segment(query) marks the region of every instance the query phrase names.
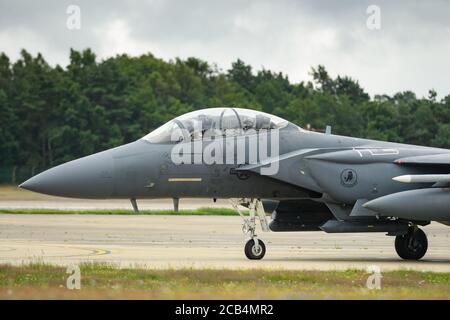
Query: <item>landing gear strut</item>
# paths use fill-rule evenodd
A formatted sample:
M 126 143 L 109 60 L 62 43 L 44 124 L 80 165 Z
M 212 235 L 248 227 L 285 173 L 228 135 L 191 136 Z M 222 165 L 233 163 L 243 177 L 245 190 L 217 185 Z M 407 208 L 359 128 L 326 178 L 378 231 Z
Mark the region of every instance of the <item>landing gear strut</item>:
M 406 260 L 418 260 L 422 258 L 425 254 L 427 250 L 428 246 L 427 236 L 422 230 L 415 226 L 409 228 L 408 232 L 405 234 L 396 236 L 395 243 L 395 248 L 398 255 L 402 258 Z
M 264 209 L 260 200 L 256 199 L 244 199 L 246 198 L 235 201 L 231 200 L 231 203 L 240 216 L 242 217 L 243 221 L 242 231 L 246 235 L 248 239 L 245 245 L 244 252 L 247 258 L 251 260 L 258 260 L 263 258 L 265 254 L 266 250 L 265 243 L 261 240 L 259 240 L 256 234 L 256 215 L 258 216 L 262 230 L 266 232 L 270 230 L 269 229 L 268 224 L 265 215 Z M 242 213 L 238 207 L 238 205 L 243 205 L 249 208 L 249 216 L 247 217 Z

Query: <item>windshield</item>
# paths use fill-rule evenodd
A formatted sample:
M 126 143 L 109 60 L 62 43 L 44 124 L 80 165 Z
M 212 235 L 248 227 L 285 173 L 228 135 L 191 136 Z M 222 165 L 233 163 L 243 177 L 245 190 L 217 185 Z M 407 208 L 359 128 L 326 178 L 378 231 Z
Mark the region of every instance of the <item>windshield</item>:
M 188 141 L 202 139 L 206 139 L 219 136 L 232 136 L 240 134 L 248 134 L 266 130 L 280 129 L 288 126 L 288 121 L 278 117 L 262 112 L 253 110 L 237 108 L 209 108 L 195 111 L 182 115 L 170 121 L 142 138 L 153 143 L 177 143 L 183 141 Z

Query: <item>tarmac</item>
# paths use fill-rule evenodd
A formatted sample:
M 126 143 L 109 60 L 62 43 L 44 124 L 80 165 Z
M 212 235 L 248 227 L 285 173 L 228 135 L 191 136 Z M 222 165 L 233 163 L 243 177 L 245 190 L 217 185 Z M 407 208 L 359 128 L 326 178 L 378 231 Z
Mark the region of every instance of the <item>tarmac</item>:
M 87 199 L 79 199 L 56 197 L 36 194 L 29 192 L 14 193 L 13 195 L 3 194 L 0 188 L 0 209 L 47 209 L 86 210 L 109 209 L 121 209 L 132 210 L 132 206 L 129 200 L 121 199 L 95 200 Z M 196 209 L 201 207 L 222 208 L 227 207 L 232 208 L 229 201 L 225 199 L 219 199 L 215 202 L 211 199 L 202 199 L 191 198 L 187 199 L 180 199 L 180 209 Z M 139 199 L 138 204 L 140 210 L 171 210 L 174 208 L 172 199 Z
M 235 269 L 260 268 L 298 270 L 339 270 L 352 268 L 365 269 L 371 265 L 377 265 L 383 271 L 405 269 L 424 271 L 450 272 L 450 227 L 437 223 L 424 227 L 429 239 L 429 248 L 425 257 L 419 261 L 403 261 L 396 255 L 394 247 L 394 237 L 388 237 L 381 233 L 329 234 L 321 232 L 295 232 L 279 233 L 258 231 L 259 238 L 265 242 L 267 250 L 264 260 L 250 261 L 245 256 L 243 250 L 245 238 L 241 230 L 241 220 L 239 216 L 167 216 L 131 215 L 74 215 L 0 214 L 0 263 L 17 264 L 40 262 L 61 265 L 67 265 L 83 263 L 106 263 L 121 267 L 165 268 L 228 268 Z M 205 206 L 194 202 L 191 207 Z M 4 202 L 0 200 L 0 207 L 5 208 Z M 61 201 L 60 206 L 71 207 Z M 170 209 L 171 201 L 164 202 Z M 181 208 L 192 208 L 186 204 Z

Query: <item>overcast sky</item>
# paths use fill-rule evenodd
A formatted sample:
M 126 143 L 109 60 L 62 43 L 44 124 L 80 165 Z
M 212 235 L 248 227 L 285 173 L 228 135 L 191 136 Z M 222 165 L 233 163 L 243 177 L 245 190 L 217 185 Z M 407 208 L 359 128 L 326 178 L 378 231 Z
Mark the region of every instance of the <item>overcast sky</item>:
M 121 53 L 136 55 L 148 52 L 165 59 L 194 56 L 218 65 L 224 71 L 239 57 L 258 70 L 264 68 L 286 73 L 293 82 L 310 80 L 309 69 L 319 64 L 324 64 L 332 76 L 347 75 L 357 79 L 370 95 L 382 93 L 392 94 L 404 90 L 411 90 L 420 96 L 427 95 L 429 88 L 434 88 L 440 97 L 450 94 L 450 1 L 443 0 L 425 1 L 344 1 L 286 1 L 207 0 L 87 1 L 44 0 L 38 1 L 0 0 L 0 50 L 16 60 L 22 47 L 33 53 L 41 52 L 50 64 L 67 65 L 70 47 L 80 50 L 90 46 L 101 59 Z M 69 5 L 78 5 L 81 11 L 81 28 L 73 30 L 67 28 L 66 23 L 69 16 L 66 12 Z M 370 15 L 366 11 L 369 5 L 377 5 L 381 10 L 380 30 L 370 30 L 366 23 Z

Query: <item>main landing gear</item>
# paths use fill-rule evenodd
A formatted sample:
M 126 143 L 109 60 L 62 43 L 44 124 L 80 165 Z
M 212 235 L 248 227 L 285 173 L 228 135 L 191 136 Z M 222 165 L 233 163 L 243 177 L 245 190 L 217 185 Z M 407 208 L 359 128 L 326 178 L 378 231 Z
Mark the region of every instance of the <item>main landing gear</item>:
M 263 206 L 260 200 L 256 199 L 248 199 L 244 198 L 236 201 L 231 199 L 231 203 L 238 214 L 242 217 L 243 221 L 242 231 L 246 235 L 248 239 L 245 245 L 244 252 L 247 258 L 251 260 L 259 260 L 263 258 L 266 252 L 266 248 L 264 242 L 257 237 L 256 232 L 256 216 L 258 216 L 261 227 L 263 231 L 267 232 L 269 229 L 264 210 Z M 242 213 L 238 207 L 240 205 L 242 205 L 249 208 L 249 216 L 247 217 Z
M 405 234 L 396 236 L 395 243 L 395 248 L 398 255 L 402 258 L 406 260 L 418 260 L 422 258 L 425 254 L 428 247 L 428 243 L 426 234 L 420 229 L 416 226 L 414 226 L 409 228 L 408 232 Z

